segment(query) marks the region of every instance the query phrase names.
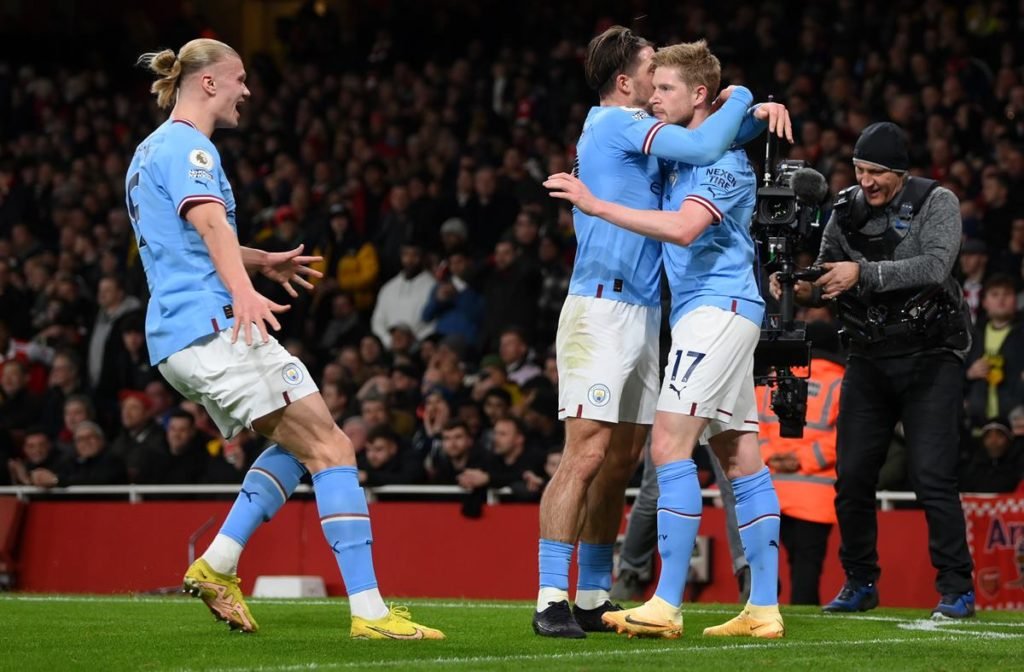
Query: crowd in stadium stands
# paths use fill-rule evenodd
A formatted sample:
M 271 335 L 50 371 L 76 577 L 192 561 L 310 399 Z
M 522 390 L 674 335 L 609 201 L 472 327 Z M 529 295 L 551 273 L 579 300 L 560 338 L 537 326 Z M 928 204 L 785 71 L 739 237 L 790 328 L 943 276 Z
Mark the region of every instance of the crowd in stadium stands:
M 349 39 L 339 17 L 303 9 L 282 31 L 278 60 L 260 54 L 247 62 L 251 100 L 244 105 L 240 130 L 214 135 L 235 192 L 240 240 L 256 248 L 285 251 L 301 243 L 324 258 L 322 282 L 295 301 L 261 277 L 256 288 L 275 301 L 292 304 L 276 337 L 313 372 L 335 419 L 356 445 L 364 484 L 455 483 L 474 493 L 507 484 L 517 500 L 536 500 L 559 461 L 562 439 L 552 344 L 575 250 L 570 211 L 548 198 L 540 183 L 547 174 L 571 169 L 583 118 L 597 97 L 582 84 L 582 47 L 611 21 L 531 1 L 499 28 L 515 38 L 501 43 L 492 20 L 466 4 L 483 37 L 453 33 L 441 10 L 414 27 L 363 24 L 360 39 Z M 0 484 L 237 483 L 263 446 L 250 432 L 225 441 L 201 406 L 180 400 L 149 362 L 144 335 L 146 287 L 124 199 L 125 166 L 137 143 L 161 120 L 141 74 L 124 84 L 82 58 L 58 67 L 0 63 Z M 803 159 L 827 177 L 833 194 L 854 182 L 851 145 L 866 124 L 889 118 L 912 138 L 914 172 L 940 181 L 961 199 L 965 238 L 957 269 L 976 322 L 974 346 L 966 361 L 962 485 L 964 491 L 1011 491 L 1020 483 L 1024 443 L 1024 274 L 1024 2 L 922 2 L 682 3 L 636 26 L 660 44 L 706 37 L 723 62 L 723 83 L 745 83 L 763 100 L 771 92 L 791 109 L 797 138 L 788 158 Z M 881 486 L 907 489 L 899 442 L 894 444 Z M 817 309 L 807 319 L 833 319 Z

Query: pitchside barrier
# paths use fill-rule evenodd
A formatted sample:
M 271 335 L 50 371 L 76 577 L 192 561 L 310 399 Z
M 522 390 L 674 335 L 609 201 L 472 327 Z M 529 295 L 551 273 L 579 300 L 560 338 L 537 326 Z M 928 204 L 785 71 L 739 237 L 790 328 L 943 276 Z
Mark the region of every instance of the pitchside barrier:
M 175 588 L 196 549 L 201 553 L 218 529 L 239 489 L 237 485 L 79 486 L 63 489 L 0 486 L 0 494 L 26 503 L 15 557 L 14 589 L 31 592 L 144 593 Z M 502 490 L 491 491 L 478 519 L 462 515 L 463 490 L 455 486 L 386 486 L 368 489 L 373 527 L 375 563 L 382 593 L 390 597 L 533 599 L 536 593 L 538 513 L 537 504 L 501 503 Z M 345 594 L 334 558 L 322 536 L 315 501 L 309 488 L 300 485 L 294 498 L 253 535 L 239 565 L 245 592 L 251 592 L 256 577 L 282 575 L 323 577 L 328 595 Z M 879 585 L 884 606 L 931 608 L 936 600 L 923 511 L 913 507 L 914 493 L 879 492 L 879 552 L 883 571 Z M 994 560 L 986 555 L 986 587 L 998 585 L 1001 604 L 1024 603 L 1024 589 L 1012 574 L 1017 565 L 1015 544 L 1024 534 L 1024 525 L 1012 517 L 1024 509 L 1023 503 L 994 505 L 1005 498 L 979 496 L 964 501 L 994 503 L 990 508 L 972 504 L 973 529 L 972 549 L 977 553 L 990 538 L 990 556 L 1004 550 L 1011 559 L 993 571 Z M 699 560 L 707 565 L 707 583 L 694 595 L 700 602 L 736 602 L 737 592 L 725 535 L 724 510 L 717 504 L 717 489 L 701 491 L 706 500 L 700 533 L 707 540 Z M 844 579 L 838 560 L 838 531 L 832 533 L 820 590 L 824 600 L 836 592 Z M 788 565 L 783 548 L 780 560 L 783 603 L 788 601 Z M 1002 516 L 995 526 L 985 516 Z

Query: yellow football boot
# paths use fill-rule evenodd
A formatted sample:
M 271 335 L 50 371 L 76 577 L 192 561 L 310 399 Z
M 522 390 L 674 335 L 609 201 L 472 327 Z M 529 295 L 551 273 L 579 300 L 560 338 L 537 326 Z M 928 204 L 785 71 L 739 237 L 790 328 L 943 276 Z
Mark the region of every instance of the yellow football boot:
M 777 605 L 767 606 L 756 606 L 748 603 L 738 616 L 720 625 L 706 628 L 702 633 L 706 636 L 739 637 L 749 637 L 769 639 L 778 639 L 784 637 L 785 631 L 783 620 Z
M 656 595 L 639 607 L 622 610 L 605 612 L 602 616 L 602 621 L 620 634 L 625 634 L 629 637 L 657 637 L 669 639 L 679 638 L 683 633 L 683 620 L 681 610 L 671 605 Z
M 246 632 L 256 632 L 259 628 L 244 600 L 240 587 L 240 580 L 237 576 L 222 574 L 213 570 L 203 558 L 198 558 L 188 569 L 183 580 L 183 591 L 201 599 L 217 619 L 228 623 L 231 629 Z
M 422 639 L 437 640 L 445 639 L 445 635 L 441 631 L 412 622 L 408 607 L 391 605 L 388 614 L 382 618 L 374 620 L 365 619 L 357 616 L 352 617 L 350 636 L 354 639 L 377 639 L 418 640 Z

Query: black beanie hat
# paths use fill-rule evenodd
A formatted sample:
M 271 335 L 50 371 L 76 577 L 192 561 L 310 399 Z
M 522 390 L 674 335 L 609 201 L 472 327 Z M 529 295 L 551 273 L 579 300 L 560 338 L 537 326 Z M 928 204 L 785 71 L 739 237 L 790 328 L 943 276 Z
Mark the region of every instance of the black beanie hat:
M 880 122 L 871 125 L 864 129 L 857 141 L 854 150 L 854 160 L 875 164 L 889 170 L 903 172 L 909 169 L 909 156 L 906 135 L 899 126 L 890 122 Z

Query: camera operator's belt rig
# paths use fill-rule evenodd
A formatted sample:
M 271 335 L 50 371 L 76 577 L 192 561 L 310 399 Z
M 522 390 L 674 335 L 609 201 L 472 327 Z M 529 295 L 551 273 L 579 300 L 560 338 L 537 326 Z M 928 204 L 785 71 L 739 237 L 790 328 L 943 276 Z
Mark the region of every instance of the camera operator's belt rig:
M 968 346 L 969 334 L 961 304 L 953 295 L 955 288 L 940 284 L 914 288 L 877 292 L 865 300 L 848 291 L 837 298 L 843 336 L 854 353 L 876 356 L 897 356 L 940 348 L 962 349 Z M 891 225 L 875 235 L 864 233 L 863 229 L 871 217 L 871 210 L 859 186 L 852 186 L 839 193 L 834 204 L 836 223 L 852 248 L 860 252 L 869 261 L 890 261 L 894 259 L 896 248 L 905 237 Z M 902 190 L 895 207 L 897 217 L 906 224 L 905 231 L 909 231 L 915 216 L 919 214 L 925 201 L 939 183 L 933 180 L 911 177 Z

